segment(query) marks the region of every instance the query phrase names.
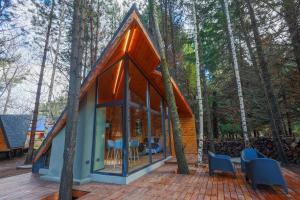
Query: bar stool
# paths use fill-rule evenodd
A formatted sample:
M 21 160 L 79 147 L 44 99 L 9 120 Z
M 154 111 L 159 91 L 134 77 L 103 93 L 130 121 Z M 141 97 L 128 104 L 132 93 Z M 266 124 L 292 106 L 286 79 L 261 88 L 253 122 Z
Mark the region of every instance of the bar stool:
M 113 140 L 107 140 L 107 152 L 108 150 L 107 157 L 107 164 L 109 164 L 109 161 L 112 160 L 113 160 L 114 152 L 114 145 L 115 145 Z
M 131 150 L 131 154 L 134 154 L 130 156 L 134 156 L 133 157 L 134 162 L 136 159 L 139 160 L 139 154 L 138 150 L 139 144 L 139 140 L 135 139 L 133 139 L 130 141 L 130 145 L 129 146 Z
M 115 140 L 114 143 L 114 169 L 117 161 L 118 162 L 119 159 L 121 164 L 122 159 L 122 151 L 123 143 L 122 139 L 117 139 L 119 140 Z

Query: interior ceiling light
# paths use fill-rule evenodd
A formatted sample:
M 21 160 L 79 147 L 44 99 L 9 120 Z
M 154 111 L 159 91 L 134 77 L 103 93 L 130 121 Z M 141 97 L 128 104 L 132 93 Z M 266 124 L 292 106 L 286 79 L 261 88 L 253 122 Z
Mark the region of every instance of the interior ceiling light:
M 117 72 L 115 81 L 113 90 L 113 94 L 117 93 L 116 92 L 117 84 L 120 74 L 121 70 L 122 63 L 123 65 L 123 60 L 121 60 L 117 67 Z
M 131 40 L 130 41 L 129 47 L 128 50 L 130 52 L 132 48 L 133 43 L 137 29 L 136 31 L 136 28 L 134 28 Z
M 129 29 L 126 34 L 125 39 L 124 48 L 123 46 L 123 51 L 126 52 L 128 46 L 129 38 L 131 31 L 131 29 Z

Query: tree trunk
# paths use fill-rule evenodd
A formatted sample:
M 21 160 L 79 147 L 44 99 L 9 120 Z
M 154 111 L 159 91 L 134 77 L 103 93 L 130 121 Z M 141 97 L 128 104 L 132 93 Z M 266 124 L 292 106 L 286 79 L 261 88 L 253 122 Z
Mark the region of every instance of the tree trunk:
M 287 22 L 289 32 L 291 40 L 295 58 L 295 62 L 296 61 L 299 73 L 300 73 L 300 26 L 299 21 L 300 9 L 295 0 L 282 0 L 282 4 L 285 21 Z
M 47 28 L 45 44 L 43 54 L 42 62 L 39 77 L 37 90 L 36 94 L 35 105 L 33 113 L 33 117 L 32 122 L 30 137 L 29 146 L 28 152 L 25 160 L 25 164 L 31 164 L 33 159 L 34 147 L 34 142 L 36 129 L 38 116 L 40 100 L 42 86 L 44 73 L 49 45 L 49 41 L 51 30 L 52 22 L 54 14 L 54 10 L 55 2 L 56 1 L 52 0 L 51 10 L 49 14 L 49 19 Z
M 97 58 L 98 47 L 99 37 L 100 21 L 100 12 L 101 14 L 100 7 L 100 0 L 98 0 L 97 3 L 97 15 L 96 24 L 95 39 L 95 43 L 93 57 L 94 55 L 93 60 L 93 65 L 96 62 Z
M 216 98 L 216 91 L 214 91 L 213 94 L 212 112 L 213 117 L 211 118 L 213 118 L 212 121 L 213 132 L 214 138 L 218 139 L 219 137 L 218 122 L 218 117 L 217 108 L 218 106 Z
M 224 10 L 226 17 L 228 33 L 229 33 L 231 49 L 231 53 L 232 55 L 235 73 L 236 80 L 238 93 L 240 107 L 241 121 L 242 128 L 244 141 L 246 147 L 249 146 L 249 141 L 247 128 L 246 113 L 244 104 L 244 100 L 243 95 L 241 82 L 240 77 L 239 68 L 237 60 L 236 50 L 234 42 L 234 38 L 232 28 L 229 12 L 228 5 L 228 0 L 224 0 Z
M 171 44 L 172 58 L 173 68 L 174 74 L 173 72 L 174 76 L 174 78 L 176 81 L 178 77 L 176 76 L 178 75 L 177 70 L 178 70 L 177 67 L 176 57 L 175 40 L 174 30 L 173 17 L 173 9 L 174 9 L 172 5 L 172 1 L 170 1 L 169 4 L 168 8 L 169 12 L 170 29 Z
M 238 10 L 239 19 L 245 42 L 246 42 L 246 44 L 249 54 L 252 64 L 257 74 L 259 74 L 259 75 L 261 82 L 262 89 L 264 90 L 264 97 L 267 103 L 268 101 L 268 99 L 266 91 L 264 85 L 264 81 L 261 70 L 260 69 L 257 62 L 256 57 L 253 50 L 252 45 L 251 47 L 250 37 L 248 33 L 248 30 L 246 30 L 246 27 L 244 23 L 244 12 L 240 12 L 240 10 Z M 270 120 L 270 124 L 272 132 L 275 132 L 272 134 L 276 134 L 276 128 L 273 122 L 273 120 Z M 272 113 L 269 106 L 268 106 L 267 110 L 269 118 L 270 119 L 272 119 Z M 241 8 L 240 3 L 240 1 L 237 1 L 237 8 Z
M 285 107 L 285 114 L 287 122 L 287 135 L 291 137 L 292 136 L 294 137 L 292 130 L 292 128 L 290 116 L 288 105 L 286 97 L 286 92 L 284 88 L 283 91 L 283 95 L 282 93 L 283 98 L 283 102 Z
M 262 76 L 263 84 L 264 89 L 267 100 L 268 106 L 271 114 L 271 118 L 273 139 L 277 147 L 278 154 L 281 161 L 286 164 L 288 161 L 283 148 L 281 141 L 280 135 L 284 132 L 283 123 L 279 108 L 277 99 L 274 93 L 271 77 L 268 67 L 268 64 L 265 57 L 262 46 L 262 42 L 260 36 L 256 20 L 254 10 L 253 8 L 250 0 L 246 0 L 250 16 L 253 33 L 257 51 L 258 58 L 260 66 L 260 72 Z
M 90 66 L 91 70 L 95 61 L 94 60 L 94 55 L 95 51 L 94 44 L 94 13 L 92 5 L 93 7 L 93 0 L 91 0 L 90 5 L 90 9 L 89 14 L 90 14 L 89 18 L 90 16 Z
M 198 128 L 199 126 L 198 135 L 198 164 L 202 163 L 203 161 L 203 141 L 204 131 L 203 124 L 204 126 L 203 119 L 203 102 L 201 86 L 200 72 L 201 68 L 200 59 L 200 52 L 199 45 L 200 47 L 199 29 L 196 10 L 196 4 L 195 0 L 193 2 L 193 16 L 194 36 L 195 53 L 196 61 L 196 76 L 197 92 L 197 96 L 196 96 L 198 107 Z
M 64 25 L 64 18 L 65 6 L 65 2 L 63 1 L 61 1 L 61 10 L 59 22 L 58 34 L 56 48 L 55 52 L 55 56 L 52 70 L 51 79 L 49 87 L 48 102 L 48 109 L 51 116 L 53 119 L 53 115 L 51 109 L 50 103 L 52 98 L 54 85 L 56 70 L 58 64 L 58 60 L 60 48 L 61 37 L 62 33 L 62 29 Z
M 7 87 L 7 92 L 8 90 L 7 95 L 3 111 L 3 114 L 6 114 L 7 112 L 10 101 L 11 94 L 12 86 L 13 83 L 11 81 Z
M 170 74 L 168 68 L 168 63 L 166 59 L 166 54 L 164 46 L 164 43 L 161 34 L 159 30 L 158 20 L 155 6 L 153 0 L 148 0 L 149 4 L 150 12 L 153 17 L 154 27 L 154 31 L 157 39 L 161 57 L 161 67 L 163 79 L 167 101 L 170 110 L 170 114 L 172 125 L 174 143 L 176 156 L 178 165 L 179 173 L 184 174 L 188 174 L 189 172 L 188 164 L 187 163 L 182 142 L 182 132 L 178 112 L 174 95 L 171 80 Z
M 69 87 L 67 109 L 67 119 L 65 131 L 65 140 L 64 155 L 62 172 L 60 185 L 59 192 L 59 200 L 72 200 L 73 171 L 73 166 L 75 151 L 76 144 L 77 126 L 78 119 L 79 99 L 81 80 L 81 75 L 83 52 L 84 23 L 85 21 L 85 11 L 86 5 L 85 0 L 74 0 L 73 9 L 72 39 L 71 49 L 70 66 L 70 74 Z
M 211 111 L 208 98 L 207 81 L 205 76 L 205 72 L 204 67 L 201 67 L 200 74 L 202 81 L 203 89 L 204 105 L 206 109 L 206 116 L 207 128 L 207 132 L 209 144 L 209 149 L 210 151 L 215 152 L 214 141 L 213 131 L 212 127 L 211 112 Z

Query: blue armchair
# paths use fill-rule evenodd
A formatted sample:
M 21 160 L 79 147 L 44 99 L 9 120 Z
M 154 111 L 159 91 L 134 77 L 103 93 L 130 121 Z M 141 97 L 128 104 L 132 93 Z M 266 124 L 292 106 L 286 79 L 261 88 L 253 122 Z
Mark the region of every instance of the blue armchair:
M 248 177 L 251 181 L 252 186 L 254 190 L 256 189 L 256 185 L 259 184 L 274 185 L 278 185 L 283 186 L 285 192 L 288 193 L 288 188 L 280 168 L 279 163 L 275 160 L 267 158 L 258 158 L 254 160 L 253 160 L 248 163 L 246 163 L 246 168 L 247 172 L 246 172 Z
M 226 155 L 217 154 L 211 153 L 213 152 L 208 151 L 209 170 L 209 175 L 212 176 L 215 170 L 219 170 L 225 172 L 229 172 L 233 173 L 234 177 L 236 177 L 236 171 L 233 164 L 231 160 L 231 157 Z
M 258 158 L 267 158 L 266 156 L 255 149 L 253 148 L 248 148 L 244 149 L 241 153 L 241 168 L 242 172 L 246 173 L 246 168 L 245 163 L 255 159 Z
M 241 161 L 242 167 L 244 164 L 244 170 L 247 181 L 249 179 L 251 182 L 252 186 L 255 191 L 257 184 L 274 185 L 278 185 L 283 186 L 284 189 L 287 194 L 288 192 L 288 188 L 281 171 L 279 163 L 275 160 L 268 158 L 254 149 L 246 149 L 242 151 L 241 159 L 242 163 Z M 256 158 L 254 152 L 256 152 Z

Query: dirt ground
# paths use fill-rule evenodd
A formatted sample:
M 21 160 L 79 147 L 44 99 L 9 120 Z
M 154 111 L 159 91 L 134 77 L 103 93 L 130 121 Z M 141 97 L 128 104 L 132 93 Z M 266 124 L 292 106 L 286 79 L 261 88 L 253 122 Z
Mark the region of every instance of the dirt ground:
M 9 177 L 9 176 L 13 176 L 26 173 L 31 172 L 31 169 L 16 169 L 16 167 L 21 165 L 23 164 L 25 159 L 25 155 L 19 157 L 15 157 L 11 159 L 1 159 L 0 162 L 0 178 Z

